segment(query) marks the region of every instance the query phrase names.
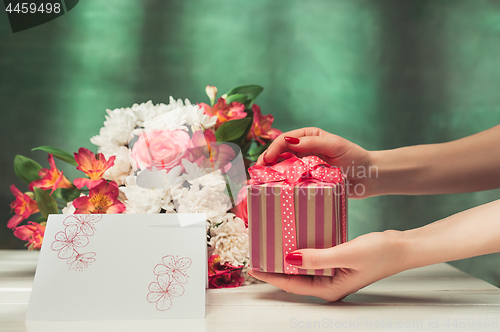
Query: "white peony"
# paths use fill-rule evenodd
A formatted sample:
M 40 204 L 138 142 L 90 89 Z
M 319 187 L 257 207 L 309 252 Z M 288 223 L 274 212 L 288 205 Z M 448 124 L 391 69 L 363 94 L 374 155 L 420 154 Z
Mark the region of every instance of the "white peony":
M 131 108 L 120 108 L 122 109 L 107 110 L 106 120 L 98 135 L 91 138 L 90 141 L 94 144 L 101 147 L 106 146 L 119 146 L 126 145 L 128 142 L 130 134 L 137 124 L 137 117 Z
M 107 146 L 105 146 L 101 148 L 100 147 L 99 152 L 103 153 L 107 160 L 112 156 L 116 156 L 113 166 L 106 171 L 103 176 L 106 180 L 114 181 L 120 186 L 124 184 L 125 178 L 132 174 L 132 168 L 130 154 L 130 150 L 124 146 L 120 146 L 115 148 Z
M 224 262 L 228 262 L 233 265 L 237 266 L 245 264 L 249 259 L 249 247 L 248 232 L 242 219 L 234 216 L 234 214 L 228 214 L 229 216 L 223 217 L 224 221 L 218 226 L 210 229 L 210 233 L 211 237 L 210 241 L 210 245 L 213 249 L 212 254 L 219 255 Z
M 186 108 L 187 116 L 187 124 L 192 126 L 197 124 L 201 124 L 204 129 L 212 128 L 216 124 L 217 120 L 217 116 L 210 116 L 204 113 L 203 108 L 197 105 L 193 105 Z
M 125 186 L 119 187 L 120 191 L 124 193 L 126 197 L 124 204 L 126 205 L 126 209 L 125 213 L 135 214 L 136 213 L 159 213 L 162 208 L 168 211 L 173 211 L 173 204 L 171 204 L 171 197 L 169 191 L 166 189 L 148 189 L 140 187 L 136 183 L 137 176 L 128 176 L 125 180 Z
M 225 214 L 226 212 L 231 206 L 230 198 L 224 193 L 220 191 L 214 190 L 209 187 L 200 188 L 200 185 L 194 185 L 189 188 L 174 188 L 171 190 L 175 205 L 178 213 L 206 213 L 208 219 L 215 217 L 215 216 Z

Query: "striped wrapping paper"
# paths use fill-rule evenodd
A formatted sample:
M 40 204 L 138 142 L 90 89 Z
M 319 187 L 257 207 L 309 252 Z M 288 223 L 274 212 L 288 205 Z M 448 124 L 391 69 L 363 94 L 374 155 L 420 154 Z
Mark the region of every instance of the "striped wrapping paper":
M 344 176 L 344 183 L 323 183 L 319 184 L 309 183 L 301 184 L 294 187 L 294 196 L 295 222 L 297 234 L 297 249 L 312 248 L 322 249 L 331 247 L 347 241 L 347 202 L 345 191 L 346 181 Z M 250 184 L 247 190 L 250 245 L 250 265 L 252 269 L 265 272 L 284 273 L 284 261 L 282 243 L 282 229 L 280 195 L 281 191 L 280 183 Z M 336 269 L 323 269 L 315 270 L 298 268 L 298 274 L 307 275 L 314 275 L 333 276 Z

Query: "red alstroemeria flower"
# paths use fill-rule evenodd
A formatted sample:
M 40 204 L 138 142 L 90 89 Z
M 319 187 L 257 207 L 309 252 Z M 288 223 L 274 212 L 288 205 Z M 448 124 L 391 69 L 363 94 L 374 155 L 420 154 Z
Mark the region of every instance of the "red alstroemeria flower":
M 108 183 L 106 180 L 102 179 L 98 185 L 89 190 L 89 195 L 77 198 L 73 201 L 73 205 L 76 209 L 75 214 L 87 214 L 91 213 L 98 214 L 115 214 L 125 212 L 126 206 L 118 200 L 119 191 L 118 186 L 114 181 Z
M 247 197 L 247 188 L 245 185 L 239 192 L 237 196 L 237 202 L 238 202 L 234 208 L 233 207 L 233 212 L 235 215 L 243 220 L 246 228 L 248 228 L 248 224 Z
M 11 229 L 15 227 L 21 222 L 26 219 L 33 214 L 39 212 L 37 204 L 30 196 L 21 192 L 14 184 L 10 186 L 11 191 L 15 197 L 15 201 L 11 202 L 11 209 L 16 213 L 8 222 L 7 227 Z
M 41 179 L 33 181 L 29 185 L 29 190 L 33 191 L 34 186 L 44 190 L 52 189 L 51 194 L 58 188 L 74 188 L 73 184 L 66 178 L 60 170 L 58 170 L 55 164 L 54 158 L 52 154 L 49 154 L 48 159 L 50 169 L 43 168 L 38 173 Z
M 27 244 L 28 250 L 40 250 L 43 240 L 45 229 L 45 225 L 41 225 L 37 223 L 29 221 L 27 225 L 16 227 L 14 231 L 14 235 L 21 240 L 29 242 Z
M 200 131 L 195 131 L 191 140 L 194 148 L 190 149 L 190 160 L 196 163 L 200 166 L 209 166 L 203 161 L 209 161 L 212 168 L 214 163 L 218 162 L 220 168 L 224 169 L 225 173 L 230 167 L 230 161 L 235 158 L 235 152 L 229 145 L 222 143 L 217 143 L 216 137 L 213 131 L 209 130 L 205 130 L 204 132 Z
M 95 154 L 89 150 L 85 148 L 80 148 L 78 153 L 74 153 L 75 159 L 78 165 L 77 169 L 85 173 L 89 178 L 79 178 L 74 180 L 74 184 L 80 189 L 85 186 L 91 189 L 98 185 L 101 181 L 102 177 L 106 170 L 113 166 L 116 158 L 115 156 L 110 157 L 107 161 L 102 153 Z
M 198 104 L 204 109 L 204 113 L 210 116 L 217 116 L 218 118 L 215 128 L 217 128 L 223 123 L 232 120 L 241 119 L 246 117 L 245 106 L 238 102 L 233 102 L 228 105 L 225 99 L 219 98 L 216 104 L 212 107 L 204 103 Z
M 247 140 L 253 138 L 263 145 L 266 143 L 261 139 L 269 139 L 273 140 L 283 133 L 279 130 L 271 127 L 274 120 L 273 115 L 269 114 L 265 116 L 262 116 L 260 107 L 253 103 L 252 108 L 254 114 L 252 127 L 247 136 Z
M 226 288 L 239 287 L 244 283 L 244 279 L 241 275 L 241 270 L 243 266 L 236 267 L 226 262 L 227 263 L 222 264 L 220 263 L 221 259 L 219 255 L 213 255 L 209 257 L 208 266 L 209 288 Z

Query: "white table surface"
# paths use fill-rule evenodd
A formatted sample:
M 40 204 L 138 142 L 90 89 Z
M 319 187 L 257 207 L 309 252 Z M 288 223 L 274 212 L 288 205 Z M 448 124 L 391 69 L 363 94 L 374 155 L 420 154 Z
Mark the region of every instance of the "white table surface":
M 447 264 L 442 264 L 406 271 L 373 284 L 347 297 L 341 302 L 329 303 L 317 298 L 289 294 L 267 284 L 258 284 L 230 289 L 207 290 L 206 319 L 175 320 L 45 322 L 24 322 L 38 257 L 38 252 L 0 250 L 0 332 L 38 331 L 63 332 L 96 331 L 231 331 L 294 331 L 309 330 L 332 331 L 336 330 L 363 331 L 500 331 L 500 289 L 486 282 L 471 276 Z

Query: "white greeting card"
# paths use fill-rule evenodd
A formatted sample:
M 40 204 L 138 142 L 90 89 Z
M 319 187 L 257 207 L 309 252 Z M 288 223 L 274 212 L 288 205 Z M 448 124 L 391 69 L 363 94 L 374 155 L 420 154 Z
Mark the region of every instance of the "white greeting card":
M 206 214 L 110 214 L 106 215 L 50 215 L 48 220 L 29 305 L 26 320 L 36 321 L 69 320 L 199 318 L 205 316 L 206 246 Z

